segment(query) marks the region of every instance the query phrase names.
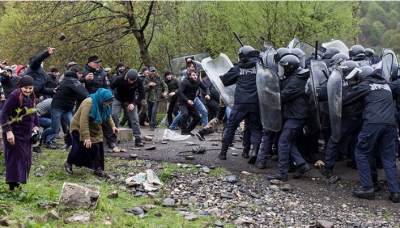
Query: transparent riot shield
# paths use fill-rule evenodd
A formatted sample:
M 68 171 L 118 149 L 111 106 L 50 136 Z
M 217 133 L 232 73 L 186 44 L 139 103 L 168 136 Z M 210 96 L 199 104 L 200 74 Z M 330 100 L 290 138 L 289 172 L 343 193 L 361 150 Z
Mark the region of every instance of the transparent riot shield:
M 282 117 L 281 110 L 280 93 L 279 78 L 277 73 L 274 69 L 257 64 L 257 73 L 256 75 L 257 89 L 260 105 L 260 113 L 261 121 L 264 127 L 265 128 L 276 132 L 281 130 L 282 126 Z
M 288 47 L 286 48 L 291 49 L 295 48 L 295 44 L 296 46 L 298 42 L 299 44 L 300 40 L 296 37 L 294 37 L 294 39 L 290 41 Z
M 329 73 L 328 69 L 326 65 L 323 61 L 311 60 L 310 70 L 311 92 L 311 98 L 310 96 L 311 105 L 311 109 L 310 111 L 312 116 L 316 117 L 314 121 L 314 123 L 318 128 L 318 129 L 322 129 L 320 120 L 321 112 L 321 108 L 320 108 L 322 104 L 320 104 L 319 105 L 317 92 L 320 87 L 326 86 L 326 85 L 328 81 Z
M 342 104 L 342 75 L 340 71 L 334 67 L 327 83 L 328 101 L 331 126 L 332 136 L 331 136 L 334 141 L 339 141 L 341 134 L 341 126 Z
M 345 43 L 340 40 L 332 40 L 334 41 L 326 42 L 322 43 L 322 47 L 326 48 L 333 47 L 338 48 L 340 51 L 340 53 L 345 53 L 343 54 L 349 55 L 349 49 L 346 45 Z
M 315 47 L 308 43 L 303 41 L 300 41 L 296 43 L 293 46 L 293 48 L 298 48 L 302 50 L 305 54 L 306 57 L 311 56 L 313 52 L 315 49 Z
M 397 76 L 398 72 L 398 62 L 397 57 L 394 52 L 390 49 L 384 49 L 386 48 L 382 49 L 382 67 L 381 65 L 382 73 L 382 77 L 386 79 L 389 83 L 391 80 L 391 78 Z
M 210 55 L 209 53 L 197 53 L 199 54 L 189 55 L 188 55 L 171 59 L 170 62 L 171 69 L 173 74 L 177 75 L 181 75 L 181 69 L 186 67 L 186 60 L 189 58 L 193 59 L 196 61 L 200 62 L 204 59 L 211 56 Z
M 221 53 L 219 57 L 215 59 L 209 58 L 211 57 L 206 58 L 201 61 L 203 68 L 207 75 L 210 79 L 214 86 L 220 94 L 223 100 L 228 107 L 232 108 L 234 103 L 234 97 L 236 86 L 236 84 L 225 87 L 219 77 L 223 75 L 230 70 L 229 69 L 233 67 L 233 65 L 229 58 L 225 54 Z
M 275 63 L 274 58 L 275 53 L 276 55 L 276 50 L 271 46 L 265 51 L 260 53 L 261 58 L 264 66 L 268 66 L 270 67 Z

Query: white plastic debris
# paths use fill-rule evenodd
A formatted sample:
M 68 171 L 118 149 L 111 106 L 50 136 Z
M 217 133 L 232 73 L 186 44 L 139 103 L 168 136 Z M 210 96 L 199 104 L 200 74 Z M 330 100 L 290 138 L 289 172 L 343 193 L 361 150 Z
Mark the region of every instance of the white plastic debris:
M 175 141 L 186 140 L 192 137 L 189 135 L 182 135 L 168 129 L 165 129 L 164 132 L 163 139 L 167 139 Z

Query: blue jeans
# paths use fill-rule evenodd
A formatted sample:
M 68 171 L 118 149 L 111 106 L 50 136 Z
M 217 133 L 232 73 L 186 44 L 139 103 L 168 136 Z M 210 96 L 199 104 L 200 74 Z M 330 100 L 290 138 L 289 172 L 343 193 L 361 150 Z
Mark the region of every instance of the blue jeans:
M 160 103 L 157 101 L 153 102 L 149 102 L 148 100 L 148 116 L 150 120 L 149 126 L 151 127 L 149 128 L 155 128 L 156 126 L 156 117 L 158 109 L 158 104 Z
M 39 117 L 39 123 L 41 128 L 42 126 L 43 130 L 47 130 L 46 129 L 51 127 L 51 124 L 52 122 L 50 118 L 43 117 Z
M 42 136 L 46 143 L 51 141 L 55 139 L 55 134 L 58 134 L 60 130 L 60 124 L 61 118 L 64 118 L 65 121 L 68 126 L 70 126 L 70 123 L 72 119 L 72 110 L 68 111 L 60 109 L 57 109 L 51 108 L 51 127 L 43 131 Z
M 208 122 L 208 112 L 204 105 L 197 96 L 194 100 L 194 104 L 199 113 L 200 113 L 203 125 L 204 126 L 206 126 Z M 182 117 L 182 113 L 180 112 L 174 119 L 172 123 L 170 124 L 169 129 L 173 130 L 180 121 Z

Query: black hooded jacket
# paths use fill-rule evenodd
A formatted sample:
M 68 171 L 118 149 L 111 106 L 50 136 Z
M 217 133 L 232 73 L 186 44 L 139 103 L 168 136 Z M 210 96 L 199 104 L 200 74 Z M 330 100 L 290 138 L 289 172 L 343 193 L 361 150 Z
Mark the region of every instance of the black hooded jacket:
M 233 67 L 226 73 L 221 77 L 222 82 L 225 87 L 236 84 L 236 88 L 234 98 L 234 103 L 239 104 L 243 103 L 246 104 L 259 103 L 258 92 L 257 94 L 256 75 L 256 65 L 260 59 L 257 58 L 250 58 L 249 60 L 239 61 L 237 65 Z
M 74 71 L 66 71 L 64 74 L 64 79 L 60 83 L 60 85 L 57 90 L 56 94 L 54 94 L 53 99 L 51 105 L 52 108 L 70 111 L 72 110 L 75 104 L 75 101 L 81 101 L 88 97 L 89 94 L 85 87 L 79 82 L 78 77 Z
M 297 73 L 281 81 L 281 94 L 282 112 L 284 120 L 291 119 L 307 119 L 309 116 L 309 97 L 306 93 L 305 88 L 307 81 L 309 77 L 309 71 L 305 71 L 301 73 Z
M 111 88 L 114 92 L 114 95 L 117 100 L 121 102 L 135 103 L 135 105 L 140 104 L 143 99 L 144 99 L 145 95 L 144 87 L 143 85 L 143 81 L 139 78 L 132 84 L 128 84 L 128 83 L 125 79 L 124 75 L 115 78 L 111 84 Z M 135 100 L 135 95 L 137 91 L 138 95 L 136 99 Z
M 32 77 L 35 81 L 34 86 L 34 92 L 37 98 L 45 94 L 48 95 L 53 95 L 54 93 L 54 89 L 49 88 L 45 88 L 45 84 L 47 79 L 46 74 L 41 65 L 44 60 L 50 56 L 50 55 L 47 50 L 37 56 L 31 61 L 29 66 L 24 75 L 28 75 Z
M 100 69 L 96 71 L 97 70 L 93 68 L 88 65 L 87 64 L 83 70 L 83 77 L 79 80 L 83 83 L 85 83 L 85 86 L 89 93 L 89 94 L 93 94 L 94 93 L 100 88 L 104 88 L 110 90 L 111 90 L 110 83 L 108 78 L 107 75 L 102 67 L 100 67 Z M 90 73 L 93 73 L 94 76 L 93 80 L 86 81 L 85 77 Z
M 369 76 L 368 76 L 356 86 L 355 86 L 349 91 L 343 94 L 343 104 L 344 106 L 358 100 L 362 100 L 364 105 L 364 109 L 363 114 L 364 124 L 380 124 L 391 125 L 396 126 L 395 117 L 395 108 L 393 104 L 392 92 L 389 85 L 386 80 L 381 77 L 381 70 L 376 70 Z
M 178 104 L 181 105 L 186 105 L 188 100 L 190 100 L 194 101 L 194 100 L 196 96 L 196 91 L 200 88 L 204 90 L 206 94 L 206 95 L 210 95 L 210 93 L 209 88 L 204 85 L 199 79 L 196 81 L 193 80 L 188 76 L 181 81 L 177 94 L 178 92 Z

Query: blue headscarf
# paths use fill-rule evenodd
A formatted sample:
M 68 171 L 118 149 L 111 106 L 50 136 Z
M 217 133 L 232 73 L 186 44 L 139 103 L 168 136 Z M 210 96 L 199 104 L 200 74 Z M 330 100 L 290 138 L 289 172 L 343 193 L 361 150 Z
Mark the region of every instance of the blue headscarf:
M 92 98 L 92 105 L 91 109 L 90 116 L 91 117 L 95 119 L 94 123 L 105 122 L 106 122 L 109 117 L 111 113 L 111 109 L 110 105 L 107 105 L 107 106 L 103 108 L 103 102 L 107 101 L 113 98 L 114 98 L 112 92 L 108 90 L 103 88 L 99 88 L 94 94 L 90 94 L 89 97 Z

